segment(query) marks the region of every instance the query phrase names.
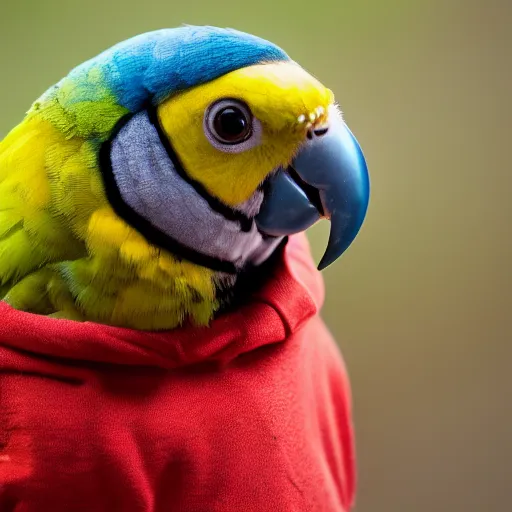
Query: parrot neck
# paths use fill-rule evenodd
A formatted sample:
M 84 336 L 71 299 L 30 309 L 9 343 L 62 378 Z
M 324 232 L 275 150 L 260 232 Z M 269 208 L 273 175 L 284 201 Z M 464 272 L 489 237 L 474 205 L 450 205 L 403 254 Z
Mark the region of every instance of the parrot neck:
M 229 208 L 213 197 L 198 183 L 189 179 L 165 136 L 160 132 L 157 117 L 144 110 L 123 120 L 112 138 L 102 146 L 100 158 L 108 199 L 117 214 L 140 233 L 151 243 L 179 257 L 215 271 L 231 274 L 235 274 L 247 266 L 258 266 L 270 256 L 282 239 L 262 235 L 251 217 L 244 212 L 257 213 L 264 194 L 258 190 L 241 211 Z

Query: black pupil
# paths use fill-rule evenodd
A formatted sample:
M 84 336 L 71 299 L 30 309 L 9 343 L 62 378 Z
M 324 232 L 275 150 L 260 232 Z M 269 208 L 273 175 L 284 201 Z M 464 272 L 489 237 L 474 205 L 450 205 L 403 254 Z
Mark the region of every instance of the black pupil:
M 242 111 L 234 107 L 227 107 L 216 114 L 214 121 L 214 127 L 216 132 L 220 138 L 227 142 L 239 142 L 245 139 L 249 132 L 249 123 Z

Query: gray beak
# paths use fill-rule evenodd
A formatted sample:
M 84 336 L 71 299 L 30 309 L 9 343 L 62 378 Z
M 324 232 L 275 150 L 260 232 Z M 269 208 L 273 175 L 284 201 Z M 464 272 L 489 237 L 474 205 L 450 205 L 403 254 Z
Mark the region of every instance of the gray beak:
M 321 271 L 335 261 L 349 246 L 358 234 L 366 214 L 369 200 L 369 178 L 366 163 L 361 149 L 354 136 L 338 114 L 333 112 L 329 120 L 328 130 L 320 129 L 310 131 L 311 138 L 304 144 L 288 169 L 279 170 L 268 184 L 266 196 L 256 220 L 257 225 L 260 231 L 272 236 L 285 236 L 304 231 L 323 217 L 331 221 L 330 235 L 326 251 L 318 267 Z

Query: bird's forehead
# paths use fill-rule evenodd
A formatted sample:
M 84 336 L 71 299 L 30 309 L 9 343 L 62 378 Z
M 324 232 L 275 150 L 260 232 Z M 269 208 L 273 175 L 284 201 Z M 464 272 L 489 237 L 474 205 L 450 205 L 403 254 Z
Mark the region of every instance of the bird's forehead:
M 294 120 L 306 118 L 322 109 L 326 111 L 334 101 L 333 93 L 314 77 L 294 62 L 274 62 L 244 67 L 226 74 L 210 82 L 200 85 L 181 94 L 186 96 L 186 103 L 197 110 L 202 110 L 210 104 L 220 98 L 233 98 L 246 102 L 257 117 L 274 116 L 277 112 L 287 116 Z M 171 102 L 177 100 L 172 98 Z
M 231 72 L 219 78 L 228 82 L 232 80 L 237 81 L 246 81 L 258 85 L 267 84 L 274 87 L 283 89 L 288 91 L 294 89 L 318 91 L 320 92 L 325 88 L 320 82 L 297 63 L 290 61 L 282 62 L 262 63 L 241 68 Z

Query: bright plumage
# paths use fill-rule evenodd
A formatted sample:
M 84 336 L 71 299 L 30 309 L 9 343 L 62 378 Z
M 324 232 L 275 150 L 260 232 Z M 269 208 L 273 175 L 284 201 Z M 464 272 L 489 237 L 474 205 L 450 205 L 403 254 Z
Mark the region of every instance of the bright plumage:
M 359 146 L 344 124 L 334 102 L 333 94 L 272 43 L 234 30 L 189 26 L 144 34 L 120 44 L 80 66 L 35 102 L 24 120 L 0 144 L 0 296 L 13 307 L 40 314 L 145 329 L 170 329 L 188 319 L 206 325 L 234 288 L 239 275 L 264 263 L 288 234 L 303 230 L 323 216 L 332 219 L 331 239 L 323 264 L 329 264 L 352 242 L 364 218 L 368 199 L 368 177 Z

